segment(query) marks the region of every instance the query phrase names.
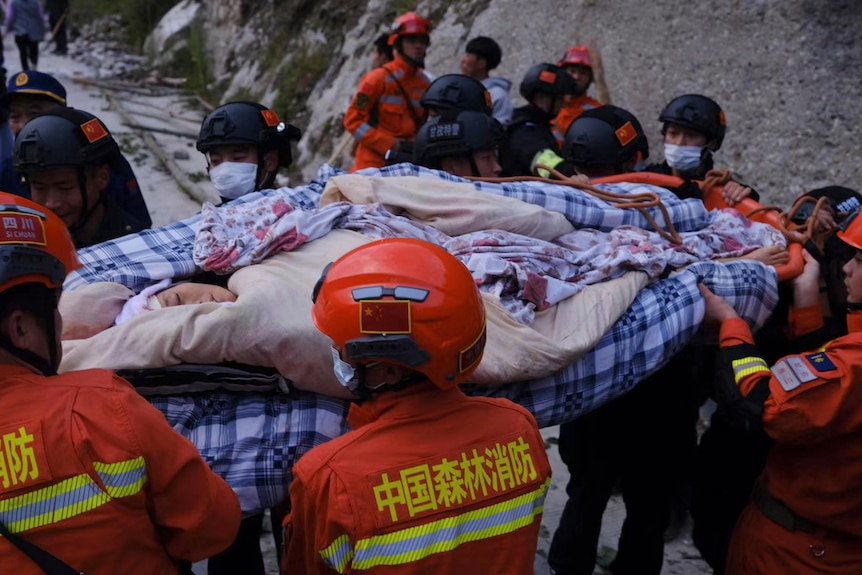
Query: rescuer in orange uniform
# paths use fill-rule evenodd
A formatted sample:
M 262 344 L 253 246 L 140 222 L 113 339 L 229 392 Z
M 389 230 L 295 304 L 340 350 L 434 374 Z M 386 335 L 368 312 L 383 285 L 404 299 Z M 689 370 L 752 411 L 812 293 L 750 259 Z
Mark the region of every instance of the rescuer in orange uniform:
M 807 574 L 816 573 L 848 575 L 862 573 L 862 452 L 862 259 L 862 219 L 857 214 L 847 218 L 837 236 L 856 250 L 855 256 L 843 267 L 849 312 L 847 318 L 848 333 L 809 353 L 786 356 L 769 368 L 754 346 L 751 332 L 729 304 L 702 286 L 706 302 L 705 322 L 720 324 L 719 393 L 724 399 L 720 403 L 754 419 L 775 442 L 749 502 L 732 534 L 725 573 L 737 575 Z M 819 263 L 805 251 L 805 269 L 794 282 L 794 304 L 797 315 L 819 316 Z
M 584 46 L 575 46 L 568 49 L 558 64 L 562 68 L 574 78 L 578 86 L 579 94 L 567 96 L 562 109 L 552 122 L 552 130 L 560 148 L 562 148 L 566 132 L 572 121 L 585 111 L 600 106 L 600 102 L 590 97 L 586 92 L 593 81 L 592 65 L 589 50 Z
M 316 327 L 332 339 L 336 377 L 362 399 L 351 407 L 349 418 L 353 431 L 311 450 L 296 463 L 290 493 L 293 510 L 285 522 L 286 550 L 283 573 L 365 573 L 369 574 L 446 573 L 532 573 L 544 499 L 550 480 L 550 467 L 535 419 L 522 407 L 503 399 L 466 396 L 457 386 L 471 374 L 482 358 L 486 338 L 484 307 L 473 278 L 465 266 L 439 246 L 417 240 L 400 238 L 377 241 L 353 250 L 328 267 L 315 290 L 313 316 Z
M 359 89 L 350 104 L 344 118 L 344 128 L 352 134 L 357 143 L 354 163 L 351 172 L 370 167 L 383 167 L 386 163 L 387 152 L 397 154 L 405 142 L 411 142 L 426 118 L 420 100 L 430 83 L 423 70 L 426 51 L 430 41 L 431 21 L 409 11 L 394 22 L 389 41 L 394 46 L 395 59 L 368 73 L 362 78 Z
M 143 399 L 128 383 L 105 369 L 55 374 L 62 355 L 59 345 L 62 322 L 56 309 L 61 287 L 68 272 L 80 266 L 70 235 L 61 219 L 33 201 L 0 192 L 0 384 L 4 406 L 0 416 L 0 494 L 0 564 L 4 573 L 41 575 L 47 572 L 20 548 L 29 543 L 67 564 L 76 573 L 113 575 L 123 573 L 179 574 L 181 561 L 197 561 L 221 551 L 233 541 L 241 518 L 238 500 L 228 485 L 208 468 L 193 445 L 169 426 L 163 415 Z

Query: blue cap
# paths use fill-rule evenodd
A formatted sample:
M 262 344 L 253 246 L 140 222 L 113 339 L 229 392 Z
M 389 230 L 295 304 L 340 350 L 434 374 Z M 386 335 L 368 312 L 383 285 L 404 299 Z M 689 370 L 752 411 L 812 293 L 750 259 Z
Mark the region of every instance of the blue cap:
M 66 105 L 66 91 L 62 84 L 55 78 L 49 74 L 32 70 L 27 71 L 23 71 L 9 78 L 7 86 L 7 94 L 4 99 L 7 103 L 12 96 L 17 94 L 39 96 L 47 97 L 58 102 L 63 105 Z

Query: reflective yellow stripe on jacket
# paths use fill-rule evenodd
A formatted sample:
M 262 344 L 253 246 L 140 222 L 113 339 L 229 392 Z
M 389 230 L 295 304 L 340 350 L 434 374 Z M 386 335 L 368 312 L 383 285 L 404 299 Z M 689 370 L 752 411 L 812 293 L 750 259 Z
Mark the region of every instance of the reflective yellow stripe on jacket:
M 347 535 L 338 538 L 328 547 L 321 551 L 321 555 L 328 565 L 340 573 L 344 572 L 348 564 L 355 570 L 369 569 L 381 565 L 400 565 L 420 560 L 432 554 L 450 551 L 465 543 L 486 539 L 511 532 L 531 524 L 542 513 L 544 500 L 550 483 L 549 478 L 536 490 L 493 505 L 417 526 L 361 540 L 352 549 Z
M 57 483 L 25 494 L 0 501 L 0 518 L 10 531 L 15 533 L 59 522 L 82 514 L 104 505 L 115 498 L 128 497 L 141 491 L 146 481 L 146 468 L 143 456 L 138 458 L 112 464 L 94 463 L 95 468 L 107 490 L 103 490 L 88 474 L 80 474 Z
M 735 382 L 738 385 L 743 378 L 757 372 L 761 372 L 770 373 L 768 365 L 762 358 L 752 356 L 732 361 L 732 366 L 734 373 Z

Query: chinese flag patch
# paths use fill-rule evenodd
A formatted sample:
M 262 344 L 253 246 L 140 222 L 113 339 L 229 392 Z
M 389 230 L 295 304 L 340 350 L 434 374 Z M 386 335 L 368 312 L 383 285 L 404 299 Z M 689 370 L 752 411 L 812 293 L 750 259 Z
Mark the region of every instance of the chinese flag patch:
M 615 133 L 621 145 L 625 146 L 637 137 L 637 133 L 630 121 L 627 121 L 625 124 L 615 131 Z
M 277 126 L 280 121 L 278 114 L 272 110 L 262 110 L 261 113 L 265 123 L 268 127 L 272 127 Z
M 407 334 L 412 333 L 410 300 L 366 300 L 360 302 L 360 332 L 368 334 Z
M 81 129 L 85 135 L 89 143 L 93 143 L 109 135 L 98 119 L 95 118 L 81 125 Z
M 539 81 L 551 84 L 555 83 L 556 77 L 555 73 L 548 70 L 542 70 L 539 75 Z

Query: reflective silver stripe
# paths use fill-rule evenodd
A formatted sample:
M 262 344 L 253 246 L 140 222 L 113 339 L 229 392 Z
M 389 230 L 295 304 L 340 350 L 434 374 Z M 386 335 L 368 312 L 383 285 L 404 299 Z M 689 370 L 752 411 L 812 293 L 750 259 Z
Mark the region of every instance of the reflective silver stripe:
M 105 484 L 107 492 L 99 487 L 88 474 L 84 473 L 18 496 L 0 500 L 0 520 L 14 533 L 23 532 L 34 528 L 59 522 L 85 513 L 102 506 L 115 498 L 131 496 L 141 491 L 146 482 L 146 467 L 142 456 L 132 460 L 112 464 L 94 463 L 94 466 Z
M 381 565 L 398 565 L 414 562 L 434 554 L 450 551 L 465 543 L 486 539 L 513 532 L 535 522 L 541 514 L 550 479 L 548 479 L 536 490 L 492 505 L 421 525 L 358 541 L 355 547 L 355 554 L 351 566 L 355 570 L 369 569 Z
M 110 464 L 94 462 L 94 467 L 102 480 L 109 494 L 113 497 L 124 497 L 138 492 L 146 481 L 146 469 L 143 457 L 139 457 L 133 460 Z
M 404 101 L 402 97 L 398 96 L 381 96 L 379 100 L 382 103 L 392 104 L 399 105 L 403 105 Z
M 732 365 L 736 384 L 738 385 L 743 378 L 757 372 L 771 373 L 766 363 L 762 358 L 752 356 L 732 361 Z
M 359 140 L 363 138 L 372 127 L 367 123 L 362 123 L 359 127 L 353 134 L 354 139 Z
M 325 560 L 326 564 L 339 573 L 343 573 L 353 556 L 353 550 L 350 544 L 349 536 L 343 534 L 325 549 L 320 551 L 320 555 Z

